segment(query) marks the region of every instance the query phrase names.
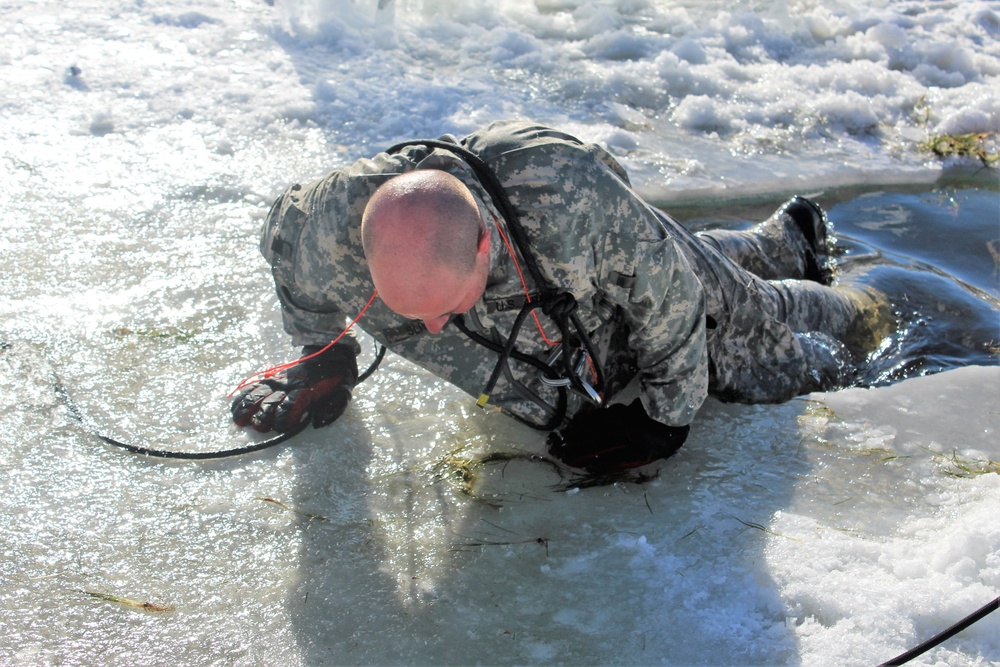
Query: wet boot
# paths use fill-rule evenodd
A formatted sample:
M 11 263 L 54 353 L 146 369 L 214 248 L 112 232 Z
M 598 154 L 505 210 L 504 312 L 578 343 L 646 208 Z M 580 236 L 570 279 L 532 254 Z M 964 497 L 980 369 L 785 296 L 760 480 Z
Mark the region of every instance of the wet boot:
M 795 227 L 803 236 L 807 246 L 804 253 L 803 279 L 810 280 L 825 285 L 833 284 L 835 264 L 830 254 L 830 246 L 833 242 L 832 227 L 824 211 L 816 204 L 810 200 L 797 195 L 779 211 L 778 215 L 786 218 L 786 223 Z
M 862 285 L 836 289 L 849 298 L 855 305 L 856 313 L 843 335 L 843 342 L 859 360 L 863 360 L 878 349 L 883 343 L 898 327 L 898 320 L 886 295 L 873 287 Z
M 807 280 L 828 286 L 833 283 L 835 263 L 829 255 L 833 242 L 831 225 L 820 207 L 808 199 L 797 196 L 785 204 L 766 220 L 745 231 L 717 230 L 701 232 L 696 235 L 742 268 L 765 280 L 783 280 L 788 279 Z

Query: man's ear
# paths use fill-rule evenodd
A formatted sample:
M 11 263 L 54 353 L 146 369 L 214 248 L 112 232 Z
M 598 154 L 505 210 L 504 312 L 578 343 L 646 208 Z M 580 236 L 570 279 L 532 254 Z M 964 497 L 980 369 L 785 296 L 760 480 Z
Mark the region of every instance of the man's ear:
M 481 228 L 481 232 L 479 238 L 477 248 L 477 254 L 489 253 L 490 249 L 490 230 L 488 226 L 484 225 Z

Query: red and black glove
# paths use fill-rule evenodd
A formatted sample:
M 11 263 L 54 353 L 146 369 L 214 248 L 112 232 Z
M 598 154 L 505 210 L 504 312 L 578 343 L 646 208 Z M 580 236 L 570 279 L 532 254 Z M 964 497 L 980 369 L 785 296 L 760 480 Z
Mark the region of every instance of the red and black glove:
M 234 423 L 240 427 L 250 426 L 260 432 L 274 431 L 278 433 L 297 432 L 311 422 L 315 428 L 328 425 L 341 416 L 352 396 L 351 391 L 357 381 L 358 373 L 355 353 L 347 346 L 335 345 L 319 355 L 302 361 L 269 378 L 264 379 L 241 390 L 232 403 L 231 408 Z M 323 348 L 316 346 L 307 346 L 302 349 L 304 358 Z
M 592 474 L 614 473 L 645 465 L 672 455 L 683 445 L 689 431 L 689 426 L 673 427 L 665 425 L 648 417 L 640 401 L 636 399 L 630 405 L 616 404 L 579 413 L 573 417 L 565 428 L 552 432 L 548 438 L 549 453 L 569 466 L 583 469 Z

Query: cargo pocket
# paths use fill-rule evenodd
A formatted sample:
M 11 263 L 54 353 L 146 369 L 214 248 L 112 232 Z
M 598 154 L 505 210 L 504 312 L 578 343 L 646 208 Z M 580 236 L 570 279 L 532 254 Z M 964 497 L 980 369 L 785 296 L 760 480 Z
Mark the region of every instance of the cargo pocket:
M 605 299 L 618 306 L 624 306 L 629 303 L 631 293 L 637 281 L 636 268 L 638 256 L 637 247 L 638 243 L 635 238 L 611 232 L 605 236 L 598 275 L 598 283 L 599 289 Z
M 307 215 L 298 205 L 299 200 L 295 193 L 302 189 L 300 185 L 293 185 L 280 195 L 271 208 L 264 222 L 260 246 L 260 252 L 271 267 L 275 279 L 282 285 L 295 285 L 294 278 L 295 260 L 299 239 L 307 220 Z

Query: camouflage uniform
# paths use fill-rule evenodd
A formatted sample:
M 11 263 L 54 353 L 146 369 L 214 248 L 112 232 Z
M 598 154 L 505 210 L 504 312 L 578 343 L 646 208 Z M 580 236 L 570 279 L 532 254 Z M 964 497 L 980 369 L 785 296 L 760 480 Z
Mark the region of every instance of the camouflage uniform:
M 727 400 L 778 401 L 838 382 L 839 365 L 826 337 L 797 332 L 841 335 L 856 313 L 852 300 L 817 284 L 798 281 L 769 282 L 747 272 L 737 264 L 769 263 L 773 278 L 795 277 L 798 241 L 775 222 L 765 223 L 750 236 L 721 233 L 694 235 L 634 194 L 624 170 L 607 151 L 552 129 L 521 122 L 499 122 L 465 137 L 460 143 L 490 164 L 518 213 L 541 271 L 551 283 L 576 296 L 580 318 L 597 343 L 607 374 L 605 395 L 611 397 L 639 371 L 641 399 L 649 416 L 669 425 L 687 425 L 710 392 Z M 265 223 L 260 249 L 272 267 L 286 328 L 296 345 L 322 345 L 341 332 L 374 291 L 362 248 L 359 224 L 368 199 L 387 179 L 413 169 L 441 169 L 468 185 L 491 232 L 491 268 L 484 296 L 463 319 L 470 329 L 503 344 L 526 294 L 505 239 L 510 237 L 506 224 L 468 165 L 452 152 L 413 146 L 359 161 L 307 186 L 292 185 L 275 203 Z M 449 324 L 441 334 L 430 335 L 421 322 L 404 319 L 376 300 L 358 325 L 391 350 L 478 397 L 498 358 Z M 540 380 L 538 370 L 514 360 L 489 401 L 511 414 L 539 424 L 553 414 L 535 398 L 554 403 L 555 390 Z M 539 326 L 530 317 L 518 340 L 518 350 L 545 360 L 549 353 L 559 331 L 551 320 L 538 311 Z M 575 397 L 569 403 L 570 416 L 583 404 Z M 526 277 L 532 297 L 539 289 Z

